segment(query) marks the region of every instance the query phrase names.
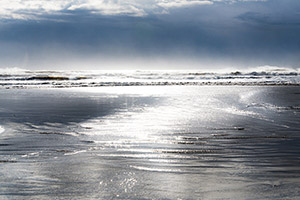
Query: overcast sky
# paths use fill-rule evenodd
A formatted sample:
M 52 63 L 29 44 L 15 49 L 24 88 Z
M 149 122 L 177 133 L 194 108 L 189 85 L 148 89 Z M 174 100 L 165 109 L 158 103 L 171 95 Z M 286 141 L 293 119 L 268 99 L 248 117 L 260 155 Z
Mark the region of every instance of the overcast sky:
M 31 69 L 196 69 L 233 67 L 238 68 L 266 65 L 282 66 L 300 68 L 300 0 L 295 0 L 0 0 L 0 67 L 17 67 Z

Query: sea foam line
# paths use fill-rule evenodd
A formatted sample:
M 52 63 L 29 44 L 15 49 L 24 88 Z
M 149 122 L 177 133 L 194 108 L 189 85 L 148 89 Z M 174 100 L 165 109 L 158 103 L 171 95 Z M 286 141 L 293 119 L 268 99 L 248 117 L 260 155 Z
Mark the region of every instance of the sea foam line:
M 4 128 L 0 126 L 0 133 L 2 133 L 6 130 Z

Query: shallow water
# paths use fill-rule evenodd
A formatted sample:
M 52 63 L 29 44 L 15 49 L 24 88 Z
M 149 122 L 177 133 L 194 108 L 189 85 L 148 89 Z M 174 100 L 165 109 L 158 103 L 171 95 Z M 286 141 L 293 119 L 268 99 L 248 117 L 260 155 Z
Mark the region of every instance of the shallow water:
M 0 199 L 297 199 L 300 195 L 300 87 L 275 86 L 277 87 L 215 86 L 135 86 L 130 87 L 116 87 L 52 89 L 0 90 L 0 149 Z

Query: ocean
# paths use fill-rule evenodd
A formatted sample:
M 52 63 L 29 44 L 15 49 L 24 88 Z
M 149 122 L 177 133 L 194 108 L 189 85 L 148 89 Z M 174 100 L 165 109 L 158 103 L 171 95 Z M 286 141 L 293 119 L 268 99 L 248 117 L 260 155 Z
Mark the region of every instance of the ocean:
M 15 88 L 50 88 L 83 87 L 119 86 L 129 86 L 170 85 L 300 85 L 300 69 L 284 68 L 267 66 L 244 70 L 226 69 L 221 71 L 203 70 L 139 70 L 96 70 L 74 71 L 58 70 L 54 71 L 38 70 L 28 70 L 16 68 L 4 69 L 0 70 L 0 88 L 4 88 L 8 89 Z
M 5 69 L 0 72 L 0 199 L 146 199 L 300 199 L 300 70 L 281 68 L 265 68 L 248 71 L 209 72 L 203 71 L 37 71 L 17 69 Z

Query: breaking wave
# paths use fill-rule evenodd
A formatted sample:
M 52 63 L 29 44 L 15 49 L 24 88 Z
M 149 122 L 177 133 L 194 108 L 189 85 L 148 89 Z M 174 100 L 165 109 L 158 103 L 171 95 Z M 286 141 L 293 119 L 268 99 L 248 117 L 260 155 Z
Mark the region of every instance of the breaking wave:
M 154 71 L 149 70 L 125 71 L 103 71 L 98 70 L 74 71 L 35 71 L 16 68 L 12 68 L 0 69 L 0 88 L 40 88 L 73 87 L 89 87 L 112 86 L 129 86 L 152 85 L 300 85 L 300 69 L 284 68 L 268 66 L 267 66 L 244 70 L 210 71 L 204 71 L 196 70 L 192 71 L 182 70 L 172 71 L 168 70 Z

